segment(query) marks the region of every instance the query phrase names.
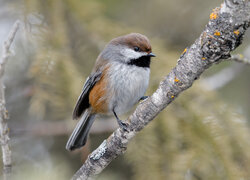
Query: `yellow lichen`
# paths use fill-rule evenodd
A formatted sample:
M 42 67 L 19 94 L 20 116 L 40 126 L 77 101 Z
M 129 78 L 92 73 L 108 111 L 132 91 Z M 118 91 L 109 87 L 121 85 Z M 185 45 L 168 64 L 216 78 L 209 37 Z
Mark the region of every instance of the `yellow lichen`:
M 172 95 L 171 98 L 174 98 L 176 96 Z
M 206 58 L 204 57 L 202 57 L 202 60 L 206 60 Z
M 222 34 L 220 32 L 216 30 L 214 34 L 216 36 L 220 36 Z
M 174 81 L 176 82 L 180 82 L 178 81 L 180 80 L 175 77 Z
M 212 20 L 217 19 L 217 13 L 213 12 L 210 14 L 210 19 Z
M 239 35 L 240 31 L 239 33 L 239 30 L 236 30 L 235 29 L 234 34 Z
M 183 52 L 182 53 L 182 54 L 186 53 L 187 49 L 186 47 Z

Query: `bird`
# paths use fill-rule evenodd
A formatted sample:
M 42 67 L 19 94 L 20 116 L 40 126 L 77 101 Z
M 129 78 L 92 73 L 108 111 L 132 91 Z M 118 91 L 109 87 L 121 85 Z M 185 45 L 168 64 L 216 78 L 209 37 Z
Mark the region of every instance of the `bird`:
M 73 113 L 73 119 L 80 119 L 72 133 L 66 145 L 67 150 L 72 151 L 85 145 L 87 140 L 88 134 L 96 116 L 99 115 L 114 115 L 120 128 L 125 131 L 128 131 L 128 124 L 117 116 L 127 113 L 138 101 L 148 98 L 144 95 L 149 85 L 151 57 L 155 57 L 155 54 L 152 53 L 152 49 L 149 40 L 146 36 L 139 33 L 131 33 L 126 35 L 120 36 L 113 39 L 107 44 L 97 58 L 96 62 L 90 75 L 85 82 L 81 93 L 76 103 Z

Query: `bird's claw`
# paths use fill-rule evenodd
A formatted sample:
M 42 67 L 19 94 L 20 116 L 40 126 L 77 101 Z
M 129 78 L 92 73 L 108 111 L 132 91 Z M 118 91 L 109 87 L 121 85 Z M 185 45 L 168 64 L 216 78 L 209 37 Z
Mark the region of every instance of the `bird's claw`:
M 128 126 L 129 128 L 129 124 L 124 122 L 122 122 L 122 119 L 121 121 L 114 110 L 113 111 L 113 112 L 115 116 L 119 126 L 123 131 L 128 132 L 129 130 Z
M 138 100 L 141 101 L 146 100 L 149 96 L 143 96 Z
M 118 122 L 119 126 L 123 131 L 128 132 L 129 131 L 129 127 L 128 129 L 129 125 L 128 123 L 121 122 L 123 121 L 119 119 Z

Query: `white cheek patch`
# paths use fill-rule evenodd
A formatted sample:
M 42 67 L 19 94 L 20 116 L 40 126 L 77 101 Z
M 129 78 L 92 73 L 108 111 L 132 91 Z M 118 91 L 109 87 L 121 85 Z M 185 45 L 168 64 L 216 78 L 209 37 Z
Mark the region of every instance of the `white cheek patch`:
M 132 59 L 137 59 L 141 57 L 146 55 L 148 53 L 142 52 L 137 52 L 132 49 L 128 48 L 124 48 L 121 52 L 124 57 L 126 57 L 126 61 L 128 61 Z

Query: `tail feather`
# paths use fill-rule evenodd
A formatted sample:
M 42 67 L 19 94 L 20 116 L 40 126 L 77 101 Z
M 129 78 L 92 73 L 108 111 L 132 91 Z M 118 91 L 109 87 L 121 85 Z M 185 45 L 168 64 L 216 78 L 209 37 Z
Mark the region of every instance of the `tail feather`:
M 89 131 L 94 121 L 94 119 L 95 115 L 91 113 L 91 110 L 89 109 L 87 109 L 83 115 L 80 120 L 77 124 L 68 141 L 66 145 L 66 149 L 70 151 L 74 150 L 75 149 L 79 148 L 85 145 L 86 143 Z

